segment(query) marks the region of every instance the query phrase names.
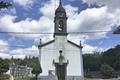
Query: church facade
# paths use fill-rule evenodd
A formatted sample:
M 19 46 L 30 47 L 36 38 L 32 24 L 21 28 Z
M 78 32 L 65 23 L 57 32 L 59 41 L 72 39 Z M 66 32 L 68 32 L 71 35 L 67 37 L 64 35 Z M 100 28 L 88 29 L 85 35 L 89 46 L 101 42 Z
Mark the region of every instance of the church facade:
M 54 40 L 50 41 L 46 43 L 42 44 L 42 43 L 41 41 L 38 47 L 39 49 L 39 59 L 42 69 L 42 73 L 40 75 L 40 79 L 38 80 L 53 80 L 57 79 L 55 77 L 55 66 L 53 65 L 53 61 L 54 59 L 57 63 L 58 60 L 59 54 L 60 56 L 59 52 L 62 51 L 62 55 L 64 56 L 65 60 L 69 60 L 69 64 L 67 66 L 67 80 L 83 80 L 84 77 L 83 72 L 83 68 L 82 51 L 82 47 L 80 42 L 80 45 L 78 45 L 74 43 L 73 42 L 68 40 L 67 37 L 68 33 L 67 32 L 67 17 L 65 9 L 63 7 L 61 1 L 58 7 L 55 12 L 54 23 Z

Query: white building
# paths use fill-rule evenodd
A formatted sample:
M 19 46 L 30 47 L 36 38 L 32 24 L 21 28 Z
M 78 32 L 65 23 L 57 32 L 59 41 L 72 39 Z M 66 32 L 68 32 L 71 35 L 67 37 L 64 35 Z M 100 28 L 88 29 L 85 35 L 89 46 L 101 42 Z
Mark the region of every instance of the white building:
M 30 67 L 25 66 L 21 66 L 13 64 L 10 66 L 10 73 L 14 78 L 17 77 L 25 77 L 32 76 L 32 68 Z
M 62 7 L 62 3 L 60 1 L 59 7 L 56 9 L 55 14 L 54 21 L 55 27 L 54 32 L 55 30 L 54 35 L 54 40 L 48 42 L 44 44 L 43 45 L 41 41 L 38 47 L 39 49 L 39 58 L 42 69 L 42 71 L 41 75 L 40 80 L 55 80 L 53 79 L 54 73 L 55 68 L 53 64 L 53 60 L 54 58 L 57 62 L 58 61 L 59 53 L 59 51 L 62 51 L 62 55 L 64 56 L 66 60 L 69 60 L 69 63 L 67 67 L 67 80 L 83 80 L 84 75 L 83 74 L 83 69 L 82 52 L 82 48 L 81 44 L 79 45 L 76 44 L 71 41 L 67 40 L 67 34 L 68 36 L 67 29 L 67 17 L 65 9 Z M 52 78 L 50 78 L 50 74 L 48 73 L 51 71 L 53 71 Z

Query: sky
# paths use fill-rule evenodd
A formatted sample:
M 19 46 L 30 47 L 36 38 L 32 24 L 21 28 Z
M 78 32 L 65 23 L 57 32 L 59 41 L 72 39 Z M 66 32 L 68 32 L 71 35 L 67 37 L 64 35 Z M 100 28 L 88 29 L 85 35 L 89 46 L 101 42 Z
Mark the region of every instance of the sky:
M 0 33 L 0 57 L 5 58 L 12 58 L 10 57 L 18 58 L 22 58 L 22 59 L 26 56 L 36 56 L 36 58 L 39 54 L 38 45 L 41 37 L 43 43 L 53 40 L 53 34 L 22 34 L 10 33 L 8 32 L 29 33 L 54 33 L 54 14 L 55 10 L 58 6 L 59 2 L 59 0 L 4 0 L 4 1 L 12 3 L 12 7 L 11 7 L 7 9 L 2 9 L 0 12 L 0 32 L 6 32 L 4 33 Z M 91 53 L 99 51 L 102 52 L 119 44 L 120 44 L 120 35 L 112 34 L 115 29 L 120 25 L 120 4 L 119 6 L 120 0 L 62 0 L 63 5 L 66 11 L 68 19 L 67 22 L 67 30 L 69 34 L 68 37 L 67 38 L 77 44 L 79 44 L 80 40 L 82 41 L 83 49 L 83 54 L 87 53 Z M 74 34 L 70 34 L 72 32 L 82 32 L 84 33 Z

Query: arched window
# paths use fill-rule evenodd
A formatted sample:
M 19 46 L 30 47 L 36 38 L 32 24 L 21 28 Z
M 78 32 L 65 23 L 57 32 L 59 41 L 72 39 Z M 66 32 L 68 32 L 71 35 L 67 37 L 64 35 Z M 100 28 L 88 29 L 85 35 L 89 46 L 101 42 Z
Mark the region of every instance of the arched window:
M 63 21 L 61 21 L 63 20 L 59 21 L 58 31 L 59 29 L 59 31 L 63 31 Z

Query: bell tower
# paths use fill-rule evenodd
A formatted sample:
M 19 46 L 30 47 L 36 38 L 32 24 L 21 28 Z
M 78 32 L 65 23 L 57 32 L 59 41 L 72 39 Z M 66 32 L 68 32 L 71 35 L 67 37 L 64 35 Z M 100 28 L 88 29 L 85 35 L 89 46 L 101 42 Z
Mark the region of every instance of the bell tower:
M 67 36 L 67 17 L 65 9 L 63 8 L 61 0 L 60 0 L 59 5 L 55 12 L 54 22 L 55 26 L 54 33 L 54 37 L 57 35 Z

